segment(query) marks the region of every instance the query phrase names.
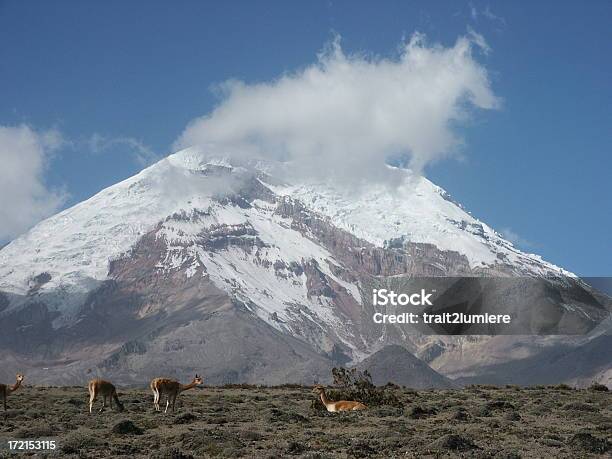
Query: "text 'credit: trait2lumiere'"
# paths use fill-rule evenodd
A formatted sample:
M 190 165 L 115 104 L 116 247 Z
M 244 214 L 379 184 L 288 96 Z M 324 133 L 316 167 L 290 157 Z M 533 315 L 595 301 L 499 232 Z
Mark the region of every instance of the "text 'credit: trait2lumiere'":
M 426 324 L 508 324 L 512 321 L 510 315 L 506 314 L 467 314 L 463 312 L 423 312 L 407 312 L 391 314 L 387 314 L 382 312 L 375 312 L 373 315 L 373 322 L 379 324 L 417 324 L 421 323 Z M 398 294 L 392 290 L 382 289 L 373 289 L 372 294 L 372 302 L 373 306 L 434 306 L 431 299 L 436 291 L 434 290 L 428 292 L 422 288 L 419 293 L 411 293 L 413 294 L 402 293 Z

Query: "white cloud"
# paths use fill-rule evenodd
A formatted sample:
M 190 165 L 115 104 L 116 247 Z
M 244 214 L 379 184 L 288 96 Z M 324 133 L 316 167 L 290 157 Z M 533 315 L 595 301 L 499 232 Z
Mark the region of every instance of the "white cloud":
M 534 244 L 518 235 L 517 233 L 510 228 L 505 228 L 501 230 L 502 236 L 507 240 L 516 246 L 523 248 L 533 247 Z
M 10 239 L 20 234 L 40 220 L 56 212 L 65 201 L 66 195 L 61 191 L 49 189 L 44 181 L 44 173 L 50 154 L 64 143 L 62 136 L 58 131 L 52 130 L 41 132 L 36 131 L 26 125 L 14 126 L 0 126 L 0 241 Z
M 496 14 L 491 10 L 490 5 L 486 5 L 480 12 L 474 4 L 470 2 L 468 5 L 470 13 L 471 19 L 476 22 L 478 22 L 480 17 L 481 17 L 491 22 L 497 26 L 497 30 L 500 31 L 506 26 L 506 21 L 503 17 Z
M 499 23 L 499 25 L 504 26 L 506 25 L 506 22 L 504 18 L 492 12 L 489 5 L 487 5 L 483 11 L 483 16 L 492 21 L 495 22 Z
M 474 5 L 474 4 L 470 2 L 469 4 L 470 14 L 473 20 L 477 20 L 478 18 L 478 11 Z
M 470 27 L 468 26 L 467 31 L 468 29 L 468 34 L 470 38 L 482 51 L 487 56 L 491 51 L 491 49 L 486 41 L 482 35 L 476 32 Z
M 128 153 L 133 154 L 136 161 L 142 166 L 148 166 L 161 159 L 152 149 L 141 141 L 131 137 L 109 137 L 96 133 L 95 133 L 87 140 L 87 145 L 93 153 L 99 153 L 112 148 L 123 147 L 127 149 Z
M 222 98 L 219 105 L 211 113 L 191 121 L 175 144 L 177 148 L 195 145 L 202 147 L 205 152 L 230 156 L 273 158 L 292 161 L 294 170 L 303 174 L 343 180 L 361 181 L 388 178 L 389 170 L 384 165 L 389 158 L 404 157 L 413 169 L 419 172 L 429 163 L 456 153 L 463 141 L 454 127 L 467 121 L 474 109 L 493 109 L 499 106 L 499 100 L 492 91 L 486 69 L 474 58 L 474 49 L 489 50 L 482 36 L 470 31 L 467 36 L 459 37 L 453 46 L 431 45 L 418 33 L 401 46 L 397 56 L 389 58 L 344 54 L 337 37 L 318 57 L 317 62 L 295 73 L 284 75 L 274 81 L 252 84 L 234 80 L 223 83 L 220 87 Z

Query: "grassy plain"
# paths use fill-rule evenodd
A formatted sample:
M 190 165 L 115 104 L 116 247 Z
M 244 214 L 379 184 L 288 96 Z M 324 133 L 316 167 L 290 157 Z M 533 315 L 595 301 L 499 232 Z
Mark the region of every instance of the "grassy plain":
M 365 412 L 329 413 L 320 409 L 309 387 L 261 387 L 233 386 L 196 389 L 180 394 L 175 415 L 154 412 L 150 391 L 142 389 L 119 389 L 119 396 L 125 405 L 125 411 L 88 412 L 88 396 L 85 387 L 26 387 L 8 397 L 9 407 L 7 412 L 0 411 L 0 440 L 52 438 L 58 440 L 59 450 L 50 456 L 73 457 L 142 457 L 165 458 L 213 457 L 299 457 L 304 458 L 431 457 L 515 458 L 548 457 L 563 458 L 610 457 L 612 437 L 612 393 L 587 389 L 575 390 L 562 385 L 532 388 L 477 386 L 456 390 L 427 390 L 393 389 L 401 405 L 370 407 Z M 6 450 L 0 449 L 0 456 L 10 457 Z

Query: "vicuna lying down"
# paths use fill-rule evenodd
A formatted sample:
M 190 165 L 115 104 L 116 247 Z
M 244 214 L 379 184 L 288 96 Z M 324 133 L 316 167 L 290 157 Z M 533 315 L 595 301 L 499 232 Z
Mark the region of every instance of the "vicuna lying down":
M 330 401 L 327 397 L 323 386 L 318 385 L 313 388 L 314 392 L 319 394 L 321 400 L 328 412 L 334 412 L 349 411 L 362 410 L 368 408 L 365 404 L 355 401 Z

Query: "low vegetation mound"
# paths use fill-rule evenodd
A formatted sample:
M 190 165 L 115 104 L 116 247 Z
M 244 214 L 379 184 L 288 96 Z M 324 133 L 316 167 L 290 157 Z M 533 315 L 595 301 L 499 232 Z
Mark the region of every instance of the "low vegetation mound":
M 607 386 L 603 384 L 597 383 L 593 383 L 589 388 L 589 390 L 595 391 L 608 392 L 609 390 Z
M 350 369 L 342 368 L 333 368 L 332 372 L 334 389 L 328 391 L 327 396 L 334 401 L 343 400 L 358 401 L 370 407 L 383 406 L 385 405 L 399 408 L 403 408 L 403 404 L 396 392 L 399 387 L 393 384 L 388 384 L 384 386 L 375 386 L 372 382 L 372 378 L 370 374 L 367 370 L 361 371 L 355 368 Z M 311 406 L 316 410 L 324 410 L 325 408 L 317 398 Z
M 611 444 L 607 439 L 601 438 L 596 437 L 589 433 L 585 432 L 580 432 L 573 435 L 569 441 L 569 443 L 572 447 L 594 453 L 602 454 L 608 452 L 611 448 Z
M 122 435 L 141 435 L 145 432 L 143 429 L 135 425 L 132 421 L 128 420 L 123 420 L 114 425 L 111 432 Z
M 473 441 L 469 437 L 457 434 L 446 434 L 436 440 L 431 444 L 434 448 L 443 449 L 448 449 L 456 451 L 464 451 L 477 448 Z
M 417 405 L 413 407 L 408 411 L 407 415 L 412 419 L 421 419 L 433 415 L 437 413 L 436 409 L 432 407 L 425 407 Z

